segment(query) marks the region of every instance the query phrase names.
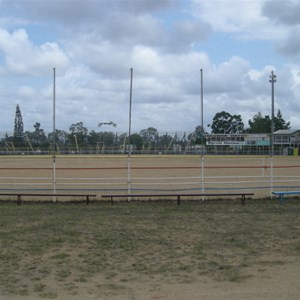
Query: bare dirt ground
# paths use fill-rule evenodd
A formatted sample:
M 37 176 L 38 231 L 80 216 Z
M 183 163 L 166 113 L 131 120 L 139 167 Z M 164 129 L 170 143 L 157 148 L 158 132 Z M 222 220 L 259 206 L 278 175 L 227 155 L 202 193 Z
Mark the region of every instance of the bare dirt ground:
M 94 300 L 96 299 L 121 300 L 196 300 L 200 299 L 207 300 L 284 300 L 288 299 L 295 300 L 299 300 L 300 289 L 299 285 L 300 265 L 288 264 L 283 267 L 282 266 L 272 267 L 267 271 L 258 271 L 257 277 L 251 278 L 244 282 L 233 283 L 223 282 L 217 282 L 209 278 L 202 277 L 192 283 L 172 283 L 161 280 L 159 282 L 155 280 L 147 279 L 147 281 L 138 280 L 130 285 L 123 284 L 120 288 L 113 284 L 108 284 L 100 285 L 92 291 L 88 289 L 84 289 L 77 295 L 71 295 L 57 288 L 54 296 L 40 296 L 36 295 L 24 296 L 6 296 L 0 294 L 0 300 L 24 300 L 53 299 L 66 300 L 70 299 L 79 300 Z M 97 282 L 101 282 L 102 278 L 98 278 Z
M 300 203 L 298 199 L 290 199 L 284 207 L 275 200 L 258 200 L 252 201 L 243 206 L 235 202 L 183 203 L 180 207 L 173 203 L 130 203 L 113 205 L 95 203 L 89 206 L 81 204 L 26 204 L 19 206 L 12 203 L 0 205 L 0 300 L 73 299 L 109 299 L 113 300 L 130 299 L 165 299 L 205 299 L 209 300 L 224 299 L 299 299 L 300 289 Z
M 272 189 L 277 190 L 288 189 L 288 187 L 300 187 L 300 157 L 294 156 L 279 156 L 274 158 L 259 156 L 205 156 L 202 161 L 200 156 L 192 155 L 156 155 L 144 156 L 131 156 L 130 161 L 130 188 L 133 193 L 170 193 L 170 191 L 179 192 L 199 192 L 204 188 L 206 192 L 234 192 L 242 191 L 255 193 L 254 198 L 261 198 L 270 197 Z M 59 191 L 92 191 L 100 195 L 114 192 L 118 193 L 127 192 L 128 188 L 128 157 L 119 155 L 88 155 L 84 156 L 56 156 L 56 186 Z M 0 161 L 0 189 L 5 190 L 16 189 L 48 191 L 53 191 L 53 160 L 51 156 L 1 156 Z

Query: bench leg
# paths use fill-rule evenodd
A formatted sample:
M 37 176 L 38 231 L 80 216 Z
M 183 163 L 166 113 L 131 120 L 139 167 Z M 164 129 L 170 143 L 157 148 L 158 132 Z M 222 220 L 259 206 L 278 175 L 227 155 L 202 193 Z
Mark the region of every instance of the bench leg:
M 245 205 L 246 200 L 245 195 L 242 195 L 241 200 L 241 205 Z
M 111 205 L 113 205 L 114 204 L 113 200 L 113 196 L 109 197 L 111 198 Z
M 279 195 L 279 200 L 281 205 L 285 205 L 285 199 L 283 194 L 281 195 Z
M 17 205 L 21 205 L 21 195 L 17 195 Z
M 177 195 L 177 205 L 180 205 L 180 197 L 181 196 Z
M 86 196 L 86 205 L 89 205 L 89 196 Z

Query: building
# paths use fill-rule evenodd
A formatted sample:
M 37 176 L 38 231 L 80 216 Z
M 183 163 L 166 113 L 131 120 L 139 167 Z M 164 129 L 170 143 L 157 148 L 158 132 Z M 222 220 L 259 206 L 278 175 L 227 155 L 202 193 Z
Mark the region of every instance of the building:
M 271 134 L 244 134 L 209 134 L 205 136 L 206 140 L 206 147 L 213 153 L 223 153 L 227 154 L 231 153 L 244 154 L 256 154 L 267 155 L 270 153 L 271 139 Z M 298 155 L 300 144 L 300 130 L 292 130 L 279 130 L 273 133 L 273 138 L 274 150 L 275 154 L 280 155 Z
M 274 136 L 273 138 L 275 153 L 286 155 L 299 155 L 300 153 L 299 149 L 300 135 L 300 130 L 293 130 L 290 129 L 286 130 L 279 130 L 275 132 L 274 131 Z
M 286 130 L 279 130 L 275 132 L 274 133 L 273 139 L 274 143 L 274 147 L 289 148 L 299 148 L 300 136 L 300 130 L 293 130 L 290 129 Z

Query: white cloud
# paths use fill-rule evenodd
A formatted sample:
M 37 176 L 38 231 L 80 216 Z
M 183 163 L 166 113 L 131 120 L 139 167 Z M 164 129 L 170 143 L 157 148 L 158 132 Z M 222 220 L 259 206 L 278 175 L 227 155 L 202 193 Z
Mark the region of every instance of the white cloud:
M 248 1 L 246 0 L 228 0 L 210 1 L 192 0 L 195 15 L 204 20 L 217 32 L 224 32 L 229 33 L 239 38 L 254 39 L 280 39 L 285 36 L 286 32 L 284 28 L 280 27 L 274 27 L 267 17 L 262 14 L 262 8 L 265 0 Z
M 118 131 L 126 131 L 128 127 L 129 93 L 129 69 L 133 66 L 133 132 L 152 126 L 161 131 L 192 131 L 200 122 L 200 68 L 204 71 L 204 124 L 209 124 L 216 113 L 224 110 L 234 114 L 241 114 L 245 125 L 258 111 L 265 115 L 270 115 L 270 91 L 269 74 L 273 69 L 279 77 L 276 86 L 276 110 L 281 109 L 283 116 L 292 121 L 293 127 L 300 127 L 300 122 L 296 115 L 299 110 L 300 82 L 300 71 L 298 62 L 285 61 L 284 65 L 277 64 L 254 67 L 255 62 L 233 52 L 226 57 L 222 56 L 224 39 L 213 45 L 216 49 L 215 54 L 203 50 L 215 33 L 237 38 L 250 38 L 254 40 L 260 39 L 276 41 L 287 58 L 298 54 L 297 42 L 291 44 L 292 39 L 282 39 L 283 35 L 292 37 L 293 32 L 298 32 L 297 23 L 290 24 L 278 19 L 278 26 L 274 27 L 275 16 L 266 13 L 265 1 L 200 1 L 194 0 L 181 11 L 182 3 L 177 1 L 125 1 L 95 1 L 63 1 L 25 1 L 5 1 L 0 2 L 0 7 L 6 4 L 0 15 L 8 19 L 23 22 L 21 27 L 12 21 L 6 27 L 0 28 L 0 68 L 1 72 L 0 91 L 0 109 L 8 112 L 9 117 L 0 119 L 0 131 L 12 127 L 16 104 L 20 103 L 26 130 L 32 129 L 34 122 L 39 122 L 47 131 L 52 130 L 52 68 L 56 67 L 57 73 L 56 82 L 57 128 L 67 130 L 71 124 L 82 121 L 87 128 L 96 130 L 99 122 L 115 121 Z M 273 52 L 265 53 L 258 52 L 262 57 L 271 56 Z M 43 33 L 51 33 L 51 36 L 41 36 L 40 27 Z
M 283 1 L 265 1 L 263 7 L 263 14 L 265 15 L 276 22 L 279 23 L 290 25 L 295 25 L 300 24 L 300 1 L 298 0 L 287 0 Z
M 44 73 L 48 69 L 54 66 L 58 66 L 65 69 L 68 65 L 68 58 L 59 47 L 56 43 L 47 42 L 39 46 L 34 45 L 29 39 L 27 32 L 23 29 L 18 29 L 11 33 L 3 29 L 0 29 L 0 50 L 4 53 L 6 66 L 9 71 L 18 74 L 25 74 L 38 75 Z
M 4 9 L 8 9 L 11 7 L 15 7 L 19 12 L 21 9 L 23 14 L 33 20 L 41 22 L 48 21 L 54 21 L 66 24 L 78 25 L 83 23 L 88 24 L 103 19 L 106 21 L 117 13 L 129 13 L 133 15 L 147 14 L 174 8 L 179 7 L 179 1 L 175 0 L 163 0 L 157 1 L 141 0 L 135 1 L 137 0 L 103 0 L 99 1 L 89 0 L 75 0 L 77 1 L 70 0 L 52 1 L 46 0 L 42 1 L 30 0 L 22 1 L 24 0 L 3 0 L 2 5 Z
M 234 57 L 230 58 L 230 60 L 222 63 L 222 64 L 213 67 L 208 74 L 209 84 L 206 89 L 211 93 L 235 93 L 240 90 L 244 82 L 244 77 L 247 73 L 250 68 L 250 63 L 239 57 Z

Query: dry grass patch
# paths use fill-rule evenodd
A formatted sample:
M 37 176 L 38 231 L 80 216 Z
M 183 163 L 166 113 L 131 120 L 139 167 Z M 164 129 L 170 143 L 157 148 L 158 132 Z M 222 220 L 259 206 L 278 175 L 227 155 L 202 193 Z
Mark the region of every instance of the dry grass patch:
M 0 264 L 0 295 L 15 297 L 31 297 L 54 299 L 77 296 L 114 297 L 121 295 L 134 295 L 134 284 L 146 282 L 156 286 L 163 284 L 188 284 L 203 278 L 208 278 L 221 282 L 243 282 L 272 266 L 300 260 L 300 201 L 290 201 L 284 208 L 275 201 L 253 201 L 245 206 L 232 202 L 204 203 L 185 203 L 180 206 L 171 203 L 129 204 L 112 206 L 95 204 L 88 207 L 81 205 L 67 204 L 24 205 L 2 204 L 0 208 L 0 229 L 1 241 Z

